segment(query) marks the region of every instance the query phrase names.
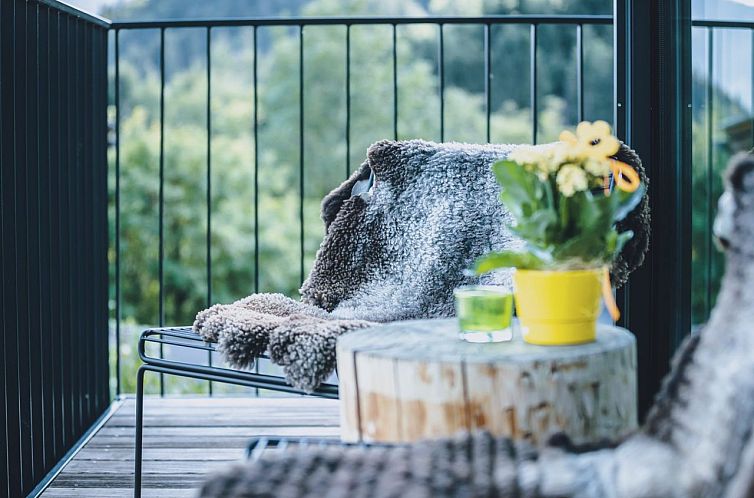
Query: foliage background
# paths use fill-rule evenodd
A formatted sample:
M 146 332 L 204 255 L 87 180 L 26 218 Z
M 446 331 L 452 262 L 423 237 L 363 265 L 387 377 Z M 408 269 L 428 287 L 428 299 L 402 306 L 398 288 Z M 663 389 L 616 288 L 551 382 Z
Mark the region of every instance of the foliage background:
M 304 166 L 304 272 L 308 272 L 325 229 L 319 217 L 319 201 L 363 161 L 369 143 L 393 136 L 392 39 L 391 26 L 355 26 L 351 28 L 351 94 L 350 155 L 346 156 L 345 27 L 306 27 L 304 37 L 304 150 L 299 150 L 299 41 L 297 28 L 259 28 L 257 53 L 258 150 L 254 151 L 254 46 L 252 28 L 213 28 L 211 46 L 211 296 L 207 284 L 207 76 L 205 29 L 168 29 L 165 35 L 164 204 L 164 324 L 190 324 L 196 312 L 211 303 L 232 301 L 254 292 L 279 292 L 296 297 L 300 283 L 299 192 L 301 153 Z M 159 323 L 158 239 L 160 50 L 158 29 L 120 32 L 120 136 L 121 392 L 133 392 L 136 367 L 135 345 L 139 330 Z M 608 0 L 475 0 L 471 1 L 279 0 L 275 2 L 124 0 L 102 12 L 111 19 L 234 17 L 240 16 L 467 15 L 530 13 L 567 14 L 610 14 L 612 2 Z M 439 140 L 440 108 L 436 25 L 398 26 L 398 137 Z M 445 141 L 485 142 L 483 27 L 470 25 L 445 26 Z M 526 25 L 492 27 L 491 141 L 507 143 L 530 143 L 529 29 Z M 576 39 L 574 27 L 546 25 L 539 28 L 538 53 L 539 142 L 553 141 L 563 127 L 576 125 Z M 585 31 L 585 120 L 612 119 L 612 28 L 586 26 Z M 721 272 L 716 256 L 707 250 L 706 205 L 694 203 L 694 271 L 715 286 Z M 110 236 L 112 330 L 115 326 L 115 174 L 111 167 Z M 695 146 L 694 195 L 707 196 L 707 173 L 705 150 Z M 167 393 L 206 393 L 207 383 L 165 378 Z M 255 275 L 254 182 L 258 182 L 258 221 L 259 273 Z M 735 100 L 715 92 L 717 114 L 741 107 Z M 708 302 L 695 287 L 695 320 L 704 320 Z M 719 169 L 729 151 L 724 147 L 715 148 L 713 170 Z M 701 143 L 707 124 L 698 112 L 694 132 Z M 705 95 L 705 82 L 695 79 L 695 103 Z M 111 63 L 111 122 L 114 118 L 114 67 Z M 148 391 L 157 392 L 157 377 L 148 375 Z M 258 178 L 254 178 L 254 153 L 258 156 Z M 707 275 L 706 262 L 713 261 L 713 272 Z M 118 349 L 112 344 L 113 368 Z

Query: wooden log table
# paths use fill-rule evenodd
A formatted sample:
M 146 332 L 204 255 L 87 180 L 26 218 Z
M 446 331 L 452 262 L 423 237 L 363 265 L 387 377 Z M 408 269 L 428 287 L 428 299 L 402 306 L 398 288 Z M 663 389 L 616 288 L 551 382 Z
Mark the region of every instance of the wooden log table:
M 544 443 L 555 432 L 565 432 L 578 444 L 617 438 L 636 428 L 637 422 L 635 338 L 627 330 L 607 325 L 598 325 L 596 342 L 575 346 L 538 346 L 524 343 L 514 325 L 514 338 L 510 343 L 474 344 L 459 340 L 457 319 L 396 322 L 354 332 L 338 338 L 337 354 L 341 416 L 341 436 L 344 441 L 401 442 L 452 435 L 463 430 L 485 429 L 494 434 L 529 440 L 536 445 Z

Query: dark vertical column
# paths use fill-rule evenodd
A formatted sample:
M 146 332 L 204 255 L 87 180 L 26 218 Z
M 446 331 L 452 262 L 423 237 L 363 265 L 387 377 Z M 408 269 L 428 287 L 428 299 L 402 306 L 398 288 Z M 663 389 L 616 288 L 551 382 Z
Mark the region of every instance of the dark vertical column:
M 54 336 L 51 291 L 51 229 L 52 211 L 50 205 L 52 187 L 51 176 L 50 146 L 52 130 L 50 123 L 50 44 L 49 40 L 50 30 L 50 7 L 39 5 L 38 10 L 37 78 L 38 84 L 36 97 L 38 106 L 37 122 L 47 124 L 38 128 L 39 215 L 38 236 L 38 263 L 40 298 L 40 357 L 43 368 L 41 375 L 43 404 L 44 468 L 54 466 L 56 453 L 55 444 L 55 426 L 57 418 L 55 408 L 56 386 L 55 378 L 56 372 L 53 367 Z
M 440 109 L 439 113 L 440 123 L 440 142 L 444 141 L 445 130 L 444 109 L 444 94 L 445 92 L 444 87 L 445 83 L 444 68 L 444 42 L 443 25 L 438 23 L 438 77 L 439 89 Z
M 345 68 L 346 115 L 345 124 L 345 141 L 346 145 L 345 162 L 345 168 L 346 178 L 350 177 L 351 172 L 350 163 L 350 137 L 351 115 L 351 81 L 350 77 L 351 51 L 351 24 L 346 25 L 346 45 Z
M 159 297 L 158 314 L 158 324 L 160 327 L 164 326 L 164 318 L 165 314 L 164 309 L 164 185 L 165 181 L 164 166 L 164 111 L 165 89 L 165 28 L 160 28 L 160 83 L 159 106 L 159 127 L 160 131 L 159 148 L 159 185 L 158 230 L 159 234 L 158 261 Z M 164 379 L 164 374 L 160 373 L 159 377 L 160 395 L 164 396 L 165 392 Z M 163 343 L 159 344 L 159 355 L 161 359 L 164 354 Z
M 644 413 L 650 405 L 664 375 L 667 371 L 672 353 L 690 329 L 690 240 L 691 222 L 690 199 L 690 113 L 691 109 L 690 26 L 690 2 L 686 0 L 659 0 L 655 2 L 631 2 L 627 0 L 615 0 L 616 33 L 616 126 L 619 136 L 638 152 L 649 175 L 652 216 L 652 239 L 648 256 L 643 266 L 632 275 L 630 285 L 623 293 L 624 306 L 622 323 L 636 335 L 638 347 L 639 397 L 640 413 Z
M 50 279 L 51 313 L 50 330 L 52 341 L 51 350 L 52 354 L 51 369 L 54 373 L 55 413 L 55 455 L 63 454 L 65 446 L 65 393 L 63 389 L 63 380 L 65 373 L 63 366 L 63 340 L 61 330 L 62 305 L 60 295 L 62 287 L 61 250 L 60 204 L 61 200 L 60 189 L 62 178 L 60 173 L 61 163 L 60 157 L 61 151 L 61 118 L 59 93 L 61 85 L 60 80 L 61 63 L 60 40 L 60 14 L 52 9 L 50 13 L 49 50 L 49 75 L 52 82 L 57 80 L 58 84 L 50 84 L 48 96 L 49 100 L 50 146 L 49 152 L 50 180 L 49 200 L 50 232 Z
M 28 382 L 29 406 L 30 412 L 29 425 L 32 461 L 29 476 L 32 483 L 41 477 L 44 470 L 44 447 L 43 396 L 42 373 L 45 367 L 42 363 L 42 329 L 40 309 L 39 261 L 40 199 L 39 151 L 38 146 L 42 126 L 38 119 L 38 43 L 39 39 L 38 8 L 37 3 L 25 3 L 27 32 L 26 45 L 25 103 L 26 121 L 25 139 L 26 155 L 26 210 L 24 223 L 27 227 L 26 255 L 27 259 L 26 286 L 27 290 L 26 297 L 27 321 L 24 331 L 28 348 L 28 356 L 26 362 L 29 378 Z
M 115 216 L 114 222 L 115 226 L 115 321 L 116 377 L 116 396 L 121 394 L 121 357 L 120 348 L 121 342 L 120 338 L 121 320 L 121 292 L 120 281 L 121 267 L 120 218 L 121 206 L 120 201 L 121 187 L 120 182 L 121 178 L 120 169 L 120 85 L 119 40 L 120 30 L 114 30 L 114 55 L 115 73 L 114 77 L 115 121 Z
M 207 87 L 206 102 L 206 197 L 206 214 L 207 218 L 206 231 L 206 247 L 205 251 L 206 265 L 207 295 L 207 307 L 212 306 L 212 256 L 211 252 L 212 242 L 212 227 L 211 223 L 212 203 L 212 185 L 211 180 L 212 176 L 211 163 L 212 148 L 211 150 L 212 134 L 211 109 L 211 29 L 209 26 L 206 30 L 206 83 Z M 208 381 L 208 392 L 209 396 L 213 396 L 213 386 L 212 381 Z M 212 366 L 212 352 L 208 350 L 207 355 L 208 364 Z
M 584 120 L 584 86 L 583 82 L 584 64 L 583 57 L 584 53 L 583 46 L 583 26 L 580 24 L 576 26 L 576 54 L 577 76 L 577 121 L 580 122 Z
M 258 113 L 258 52 L 258 38 L 257 33 L 258 29 L 255 25 L 253 28 L 253 42 L 254 46 L 253 61 L 253 102 L 254 106 L 253 113 L 253 133 L 254 155 L 254 178 L 253 193 L 254 197 L 253 201 L 254 209 L 254 289 L 255 293 L 259 292 L 259 194 L 258 196 L 259 186 L 258 178 L 259 168 Z M 255 362 L 255 367 L 258 368 L 258 362 Z
M 0 475 L 6 478 L 0 480 L 0 492 L 10 496 L 20 493 L 20 481 L 15 475 L 11 476 L 11 466 L 16 467 L 20 453 L 18 405 L 16 357 L 16 343 L 15 294 L 12 288 L 15 273 L 10 262 L 15 260 L 15 250 L 12 244 L 12 225 L 15 209 L 15 202 L 12 196 L 13 190 L 13 142 L 12 125 L 14 118 L 13 96 L 14 48 L 14 24 L 15 2 L 0 2 L 0 116 L 4 117 L 0 121 L 0 206 L 0 267 L 0 338 L 2 346 L 0 357 L 3 363 L 0 367 L 2 374 L 2 413 L 3 431 L 0 437 L 3 443 L 0 447 Z
M 491 59 L 491 25 L 488 23 L 484 25 L 484 38 L 483 42 L 484 46 L 484 71 L 485 77 L 484 84 L 486 124 L 486 142 L 490 144 L 491 138 L 491 84 L 492 80 Z
M 305 147 L 304 92 L 304 26 L 299 24 L 299 129 L 299 213 L 299 227 L 300 257 L 299 261 L 300 265 L 300 282 L 303 283 L 305 277 L 304 268 L 305 246 L 304 213 L 305 178 L 304 177 L 305 155 Z
M 393 132 L 394 140 L 398 140 L 398 78 L 397 55 L 397 28 L 396 24 L 392 24 L 392 66 L 393 72 L 392 76 L 393 88 Z
M 94 111 L 96 117 L 94 126 L 95 138 L 94 142 L 95 166 L 98 175 L 95 187 L 95 210 L 99 215 L 95 235 L 99 237 L 99 248 L 95 255 L 95 260 L 98 264 L 98 300 L 95 304 L 98 311 L 97 332 L 100 339 L 100 347 L 96 354 L 101 362 L 97 376 L 100 380 L 99 391 L 99 400 L 97 414 L 110 404 L 111 398 L 110 390 L 109 341 L 109 273 L 108 250 L 109 246 L 108 213 L 107 209 L 108 201 L 108 121 L 107 117 L 108 99 L 108 31 L 101 27 L 96 30 L 95 51 L 96 62 L 94 68 L 96 96 Z
M 532 144 L 536 144 L 538 137 L 538 118 L 537 73 L 537 25 L 533 23 L 530 27 L 530 101 L 531 123 L 531 130 Z
M 21 449 L 19 471 L 22 489 L 26 489 L 33 478 L 34 463 L 32 434 L 30 378 L 29 309 L 29 259 L 28 255 L 29 237 L 28 217 L 29 195 L 27 186 L 28 166 L 29 159 L 27 146 L 28 92 L 27 69 L 30 32 L 27 17 L 28 4 L 24 2 L 15 2 L 15 71 L 14 102 L 15 110 L 13 123 L 15 180 L 15 231 L 16 261 L 15 265 L 16 285 L 14 291 L 17 295 L 17 359 L 20 426 Z

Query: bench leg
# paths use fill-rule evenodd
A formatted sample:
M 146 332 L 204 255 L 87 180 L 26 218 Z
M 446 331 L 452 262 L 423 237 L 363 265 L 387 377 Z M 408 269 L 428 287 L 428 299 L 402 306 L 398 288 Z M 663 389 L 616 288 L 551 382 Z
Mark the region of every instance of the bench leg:
M 147 369 L 142 365 L 137 372 L 135 420 L 135 424 L 134 481 L 134 498 L 141 498 L 142 478 L 142 461 L 143 439 L 143 413 L 144 391 L 144 375 Z

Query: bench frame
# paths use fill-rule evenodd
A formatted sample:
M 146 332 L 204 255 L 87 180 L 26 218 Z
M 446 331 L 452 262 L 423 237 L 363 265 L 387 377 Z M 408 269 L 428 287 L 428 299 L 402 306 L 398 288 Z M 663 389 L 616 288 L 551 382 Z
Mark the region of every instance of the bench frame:
M 145 372 L 151 372 L 189 378 L 295 394 L 313 396 L 338 400 L 338 385 L 323 383 L 313 393 L 306 393 L 289 385 L 283 376 L 278 376 L 209 365 L 183 362 L 151 355 L 147 353 L 147 344 L 159 344 L 161 352 L 164 344 L 172 347 L 206 351 L 210 354 L 216 351 L 215 344 L 206 342 L 189 327 L 149 328 L 141 334 L 138 344 L 138 354 L 143 364 L 137 372 L 134 468 L 134 497 L 140 497 L 142 488 L 143 424 L 144 380 Z M 265 354 L 257 358 L 268 358 Z

